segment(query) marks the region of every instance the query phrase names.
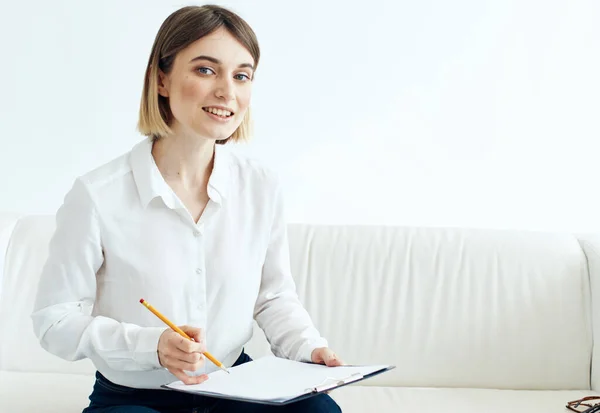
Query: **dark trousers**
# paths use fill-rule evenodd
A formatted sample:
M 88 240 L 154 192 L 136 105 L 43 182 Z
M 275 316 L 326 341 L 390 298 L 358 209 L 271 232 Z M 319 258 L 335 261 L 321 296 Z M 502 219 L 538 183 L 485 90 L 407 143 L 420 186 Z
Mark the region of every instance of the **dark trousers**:
M 298 413 L 302 412 L 319 413 L 341 413 L 340 407 L 327 395 L 323 394 L 283 406 L 275 406 L 234 401 L 166 390 L 136 389 L 123 386 L 112 383 L 97 371 L 95 384 L 90 398 L 90 406 L 84 409 L 82 413 L 224 413 L 228 412 L 243 413 Z M 252 360 L 249 356 L 243 352 L 234 365 L 242 364 Z

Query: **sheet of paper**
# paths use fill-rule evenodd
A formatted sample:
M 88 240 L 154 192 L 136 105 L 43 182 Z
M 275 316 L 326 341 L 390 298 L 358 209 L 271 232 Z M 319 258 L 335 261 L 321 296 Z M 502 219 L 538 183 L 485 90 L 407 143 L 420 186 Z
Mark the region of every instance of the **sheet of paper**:
M 344 379 L 358 373 L 363 376 L 389 367 L 385 365 L 375 366 L 348 366 L 332 367 L 298 362 L 271 356 L 267 356 L 229 369 L 231 375 L 220 370 L 209 374 L 209 379 L 203 383 L 195 385 L 186 385 L 179 381 L 169 384 L 170 388 L 192 392 L 218 394 L 232 397 L 268 401 L 287 400 L 310 392 L 314 387 Z

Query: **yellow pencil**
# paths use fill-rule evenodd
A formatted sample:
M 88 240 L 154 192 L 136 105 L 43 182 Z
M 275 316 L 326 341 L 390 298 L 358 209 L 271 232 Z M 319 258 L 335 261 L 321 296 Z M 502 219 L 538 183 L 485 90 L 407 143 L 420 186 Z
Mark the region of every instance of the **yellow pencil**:
M 193 340 L 186 333 L 174 324 L 163 315 L 151 305 L 144 300 L 145 299 L 140 299 L 140 303 L 144 305 L 147 308 L 173 330 L 189 340 Z M 203 354 L 212 362 L 221 369 L 230 374 L 226 367 L 206 350 Z

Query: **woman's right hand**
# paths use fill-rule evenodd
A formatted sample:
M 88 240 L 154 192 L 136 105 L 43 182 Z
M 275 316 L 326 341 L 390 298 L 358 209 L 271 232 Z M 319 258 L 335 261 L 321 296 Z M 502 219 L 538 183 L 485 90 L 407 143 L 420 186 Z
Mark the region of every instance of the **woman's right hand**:
M 185 384 L 198 384 L 203 382 L 209 378 L 206 374 L 198 376 L 189 376 L 185 371 L 195 372 L 203 366 L 205 357 L 202 353 L 206 351 L 201 329 L 188 326 L 180 326 L 178 327 L 194 340 L 192 341 L 187 339 L 171 329 L 167 329 L 161 334 L 158 344 L 158 356 L 160 364 L 174 375 Z

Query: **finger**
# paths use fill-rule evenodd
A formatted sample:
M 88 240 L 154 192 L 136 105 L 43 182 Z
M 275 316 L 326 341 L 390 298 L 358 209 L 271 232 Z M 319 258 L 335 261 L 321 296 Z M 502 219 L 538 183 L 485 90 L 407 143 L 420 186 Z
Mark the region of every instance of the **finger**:
M 323 352 L 325 353 L 323 356 L 324 363 L 328 366 L 332 367 L 333 366 L 337 366 L 341 365 L 341 361 L 334 352 L 330 350 L 327 350 Z
M 197 341 L 197 346 L 195 351 L 202 353 L 206 352 L 207 351 L 206 346 L 204 341 L 199 341 L 198 343 Z
M 316 361 L 316 362 L 322 364 L 326 364 L 328 359 L 333 355 L 333 353 L 330 349 L 326 348 L 321 348 L 316 351 L 315 357 Z
M 204 341 L 203 329 L 195 327 L 185 325 L 180 327 L 183 331 L 195 341 L 198 342 Z
M 199 376 L 190 376 L 186 374 L 183 370 L 179 369 L 170 369 L 169 371 L 173 374 L 186 385 L 199 384 L 207 380 L 208 380 L 208 375 L 204 374 Z
M 204 329 L 196 329 L 198 330 L 192 333 L 191 332 L 191 336 L 194 340 L 195 341 L 199 343 L 204 343 L 205 341 L 205 336 Z
M 313 363 L 322 364 L 323 362 L 323 354 L 324 348 L 318 348 L 314 350 L 313 351 L 311 355 L 311 359 Z
M 198 361 L 192 363 L 171 357 L 167 356 L 163 357 L 163 365 L 170 369 L 171 368 L 189 371 L 197 371 L 203 366 L 204 362 L 204 358 L 202 358 Z
M 327 354 L 323 359 L 325 365 L 330 366 L 331 366 L 335 359 L 333 354 Z
M 338 366 L 342 366 L 344 364 L 342 360 L 340 359 L 335 355 L 333 357 L 329 359 L 325 362 L 327 366 L 332 367 Z
M 188 353 L 181 350 L 177 348 L 173 348 L 166 354 L 172 358 L 185 362 L 190 363 L 197 363 L 204 360 L 205 356 L 201 353 L 197 352 Z
M 205 351 L 203 343 L 197 343 L 180 336 L 173 339 L 173 343 L 176 348 L 184 352 L 188 353 L 199 352 L 203 352 Z

